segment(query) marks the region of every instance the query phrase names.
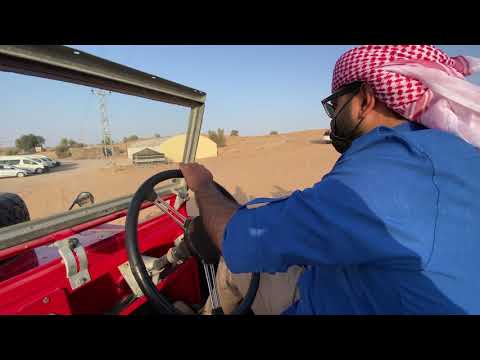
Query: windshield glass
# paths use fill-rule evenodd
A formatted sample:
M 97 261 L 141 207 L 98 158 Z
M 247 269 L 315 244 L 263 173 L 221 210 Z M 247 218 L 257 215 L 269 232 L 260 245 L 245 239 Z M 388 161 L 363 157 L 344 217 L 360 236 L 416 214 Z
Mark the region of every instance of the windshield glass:
M 2 119 L 2 139 L 0 154 L 8 163 L 35 171 L 35 175 L 24 179 L 3 178 L 1 191 L 19 194 L 27 205 L 32 221 L 66 211 L 78 194 L 85 191 L 92 193 L 97 203 L 132 194 L 148 177 L 163 170 L 176 168 L 183 157 L 190 108 L 165 103 L 122 94 L 105 92 L 85 86 L 12 73 L 0 72 L 0 90 L 3 95 L 0 100 L 0 115 Z M 13 154 L 35 154 L 35 158 L 24 157 L 22 162 L 7 158 Z M 58 160 L 60 164 L 48 164 L 48 159 Z M 49 158 L 40 158 L 42 152 Z M 33 168 L 40 164 L 44 169 Z

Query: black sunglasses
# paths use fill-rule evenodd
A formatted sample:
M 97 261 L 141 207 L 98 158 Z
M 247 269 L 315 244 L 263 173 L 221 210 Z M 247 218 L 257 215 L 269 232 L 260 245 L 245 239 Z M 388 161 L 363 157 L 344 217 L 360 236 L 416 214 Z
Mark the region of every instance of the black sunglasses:
M 353 92 L 354 97 L 360 89 L 363 82 L 354 82 L 342 88 L 329 96 L 323 100 L 322 99 L 322 104 L 328 116 L 332 119 L 335 117 L 336 106 L 333 102 L 335 99 L 343 95 Z

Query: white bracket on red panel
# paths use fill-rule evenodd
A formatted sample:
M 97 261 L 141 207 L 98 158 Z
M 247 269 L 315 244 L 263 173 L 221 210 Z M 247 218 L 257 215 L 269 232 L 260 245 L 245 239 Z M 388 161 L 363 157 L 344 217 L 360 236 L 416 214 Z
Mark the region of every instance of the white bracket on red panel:
M 74 237 L 73 237 L 55 242 L 51 246 L 57 247 L 60 255 L 66 268 L 66 275 L 69 280 L 72 290 L 77 288 L 92 280 L 88 271 L 88 259 L 85 250 L 81 245 L 78 239 Z M 78 270 L 77 267 L 77 263 L 75 257 L 75 253 L 78 260 Z

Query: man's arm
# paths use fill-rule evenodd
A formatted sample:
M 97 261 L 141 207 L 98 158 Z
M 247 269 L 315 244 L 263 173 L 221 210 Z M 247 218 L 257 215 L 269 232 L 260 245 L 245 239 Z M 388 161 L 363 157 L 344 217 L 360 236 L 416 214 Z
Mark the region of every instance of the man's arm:
M 234 273 L 253 272 L 282 272 L 292 265 L 347 265 L 374 264 L 400 269 L 418 269 L 422 261 L 428 258 L 432 248 L 437 210 L 438 191 L 433 181 L 433 172 L 430 161 L 422 154 L 412 150 L 402 138 L 397 140 L 392 133 L 387 141 L 377 141 L 363 148 L 361 152 L 336 164 L 331 172 L 311 188 L 295 192 L 285 199 L 278 199 L 264 206 L 251 209 L 244 207 L 228 210 L 228 203 L 221 205 L 221 195 L 209 190 L 200 195 L 200 203 L 206 212 L 209 232 L 219 246 L 228 268 Z M 187 182 L 192 190 L 199 193 L 213 184 L 213 177 L 209 171 L 199 165 L 188 165 L 198 167 L 184 173 Z M 206 208 L 217 198 L 219 202 L 216 210 Z
M 418 270 L 428 261 L 433 247 L 438 209 L 439 190 L 434 181 L 434 171 L 430 159 L 393 131 L 378 132 L 377 139 L 363 145 L 360 151 L 353 152 L 337 162 L 331 172 L 311 188 L 294 192 L 285 200 L 276 200 L 264 206 L 252 209 L 241 207 L 233 216 L 226 228 L 222 248 L 222 254 L 228 267 L 233 273 L 254 272 L 282 272 L 292 265 L 307 265 L 342 266 L 366 264 L 402 270 Z
M 230 219 L 239 207 L 238 204 L 228 199 L 218 191 L 214 183 L 212 173 L 201 165 L 194 163 L 190 164 L 180 164 L 180 168 L 189 187 L 195 194 L 195 196 L 205 228 L 210 237 L 219 250 L 222 251 L 222 245 L 225 228 Z
M 229 200 L 217 190 L 213 183 L 212 184 L 195 192 L 195 197 L 202 217 L 203 223 L 210 237 L 219 250 L 222 251 L 223 236 L 228 222 L 239 207 L 239 205 Z

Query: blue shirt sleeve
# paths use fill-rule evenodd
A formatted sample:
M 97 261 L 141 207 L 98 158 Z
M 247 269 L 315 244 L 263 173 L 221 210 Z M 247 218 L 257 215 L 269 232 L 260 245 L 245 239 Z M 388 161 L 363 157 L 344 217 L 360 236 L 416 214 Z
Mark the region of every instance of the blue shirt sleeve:
M 350 265 L 376 262 L 379 267 L 383 265 L 412 268 L 419 268 L 428 257 L 433 243 L 436 214 L 435 199 L 439 196 L 432 180 L 432 165 L 422 152 L 406 144 L 401 138 L 391 136 L 357 149 L 339 160 L 331 172 L 311 188 L 293 192 L 289 197 L 282 199 L 260 199 L 254 202 L 270 202 L 262 207 L 250 208 L 246 204 L 236 212 L 227 225 L 224 236 L 223 255 L 231 272 L 284 272 L 292 265 Z M 412 198 L 432 206 L 423 206 L 420 214 L 412 205 Z M 421 242 L 417 234 L 422 234 Z

